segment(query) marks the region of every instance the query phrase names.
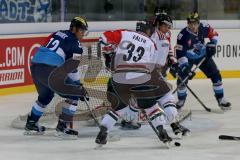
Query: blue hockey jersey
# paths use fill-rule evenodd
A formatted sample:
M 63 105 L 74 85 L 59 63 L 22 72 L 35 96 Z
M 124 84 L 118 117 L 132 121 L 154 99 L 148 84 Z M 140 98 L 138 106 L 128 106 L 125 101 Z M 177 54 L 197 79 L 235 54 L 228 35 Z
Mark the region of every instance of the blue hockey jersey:
M 218 34 L 209 24 L 205 23 L 200 23 L 198 31 L 198 33 L 194 33 L 190 31 L 188 27 L 185 28 L 181 30 L 181 31 L 178 35 L 177 39 L 176 52 L 177 59 L 184 59 L 185 57 L 188 59 L 197 59 L 204 55 L 201 53 L 206 51 L 204 51 L 205 47 L 205 38 L 210 38 L 208 39 L 216 44 L 217 44 L 218 36 Z
M 49 38 L 49 39 L 48 43 L 44 46 L 40 47 L 34 56 L 32 60 L 33 63 L 38 63 L 45 64 L 53 66 L 59 66 L 65 62 L 65 60 L 66 60 L 72 57 L 74 53 L 81 54 L 82 54 L 83 50 L 78 39 L 77 38 L 74 33 L 73 33 L 69 30 L 63 30 L 53 33 Z

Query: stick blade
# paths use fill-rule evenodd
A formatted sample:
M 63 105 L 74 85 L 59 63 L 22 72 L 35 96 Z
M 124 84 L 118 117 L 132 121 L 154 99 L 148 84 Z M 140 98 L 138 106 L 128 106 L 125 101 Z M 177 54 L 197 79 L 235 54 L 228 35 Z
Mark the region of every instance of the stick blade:
M 222 140 L 240 140 L 240 137 L 233 136 L 227 135 L 219 135 L 219 139 Z

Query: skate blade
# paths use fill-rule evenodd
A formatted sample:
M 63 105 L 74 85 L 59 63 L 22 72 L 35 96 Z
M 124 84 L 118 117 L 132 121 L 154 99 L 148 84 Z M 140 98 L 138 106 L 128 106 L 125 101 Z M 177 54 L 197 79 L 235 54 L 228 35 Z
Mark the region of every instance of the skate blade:
M 27 129 L 23 134 L 26 136 L 35 136 L 44 135 L 45 132 L 29 131 L 31 130 L 27 131 Z
M 172 148 L 172 146 L 171 142 L 165 142 L 164 145 L 165 148 L 168 149 Z
M 231 107 L 230 107 L 225 108 L 227 107 L 221 107 L 220 105 L 220 108 L 222 112 L 226 112 L 231 110 Z
M 110 135 L 107 137 L 107 141 L 112 142 L 120 141 L 121 137 L 120 139 L 120 135 Z
M 186 132 L 181 135 L 185 137 L 191 136 L 191 132 Z
M 183 134 L 181 132 L 176 134 L 175 133 L 176 139 L 182 139 L 183 138 Z
M 54 136 L 65 140 L 77 140 L 78 138 L 78 136 L 76 135 L 69 135 L 61 132 L 57 132 L 53 135 L 56 135 Z
M 106 144 L 97 144 L 95 148 L 93 149 L 98 150 L 100 150 L 104 148 L 102 147 Z

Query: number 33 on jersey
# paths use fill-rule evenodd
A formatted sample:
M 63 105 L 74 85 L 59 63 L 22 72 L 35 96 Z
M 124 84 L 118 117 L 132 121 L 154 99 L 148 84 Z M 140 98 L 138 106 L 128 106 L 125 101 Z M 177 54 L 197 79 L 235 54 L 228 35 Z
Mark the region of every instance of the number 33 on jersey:
M 153 70 L 158 58 L 156 52 L 156 47 L 153 41 L 146 35 L 145 34 L 133 31 L 125 30 L 117 30 L 113 31 L 108 31 L 104 32 L 100 38 L 103 43 L 107 44 L 111 44 L 116 46 L 115 54 L 114 59 L 114 66 L 115 72 L 123 71 L 130 72 L 150 73 Z

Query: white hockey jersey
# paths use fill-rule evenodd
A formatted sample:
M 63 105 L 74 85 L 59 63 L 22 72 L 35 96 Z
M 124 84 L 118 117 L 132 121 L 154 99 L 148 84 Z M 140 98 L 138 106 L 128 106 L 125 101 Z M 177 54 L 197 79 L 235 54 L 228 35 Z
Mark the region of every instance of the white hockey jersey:
M 113 81 L 124 84 L 141 84 L 146 82 L 151 79 L 151 73 L 155 67 L 159 60 L 158 54 L 156 54 L 156 47 L 154 43 L 150 38 L 143 34 L 138 33 L 133 31 L 125 30 L 117 30 L 113 31 L 108 31 L 104 32 L 101 38 L 103 42 L 108 44 L 112 44 L 116 46 L 116 52 L 114 56 L 114 66 Z
M 157 54 L 159 54 L 160 58 L 160 62 L 159 62 L 161 66 L 163 66 L 167 63 L 166 62 L 168 55 L 172 54 L 173 55 L 171 44 L 171 33 L 170 31 L 166 33 L 165 34 L 161 32 L 156 29 L 154 33 L 152 34 L 151 38 L 155 43 L 157 47 Z

